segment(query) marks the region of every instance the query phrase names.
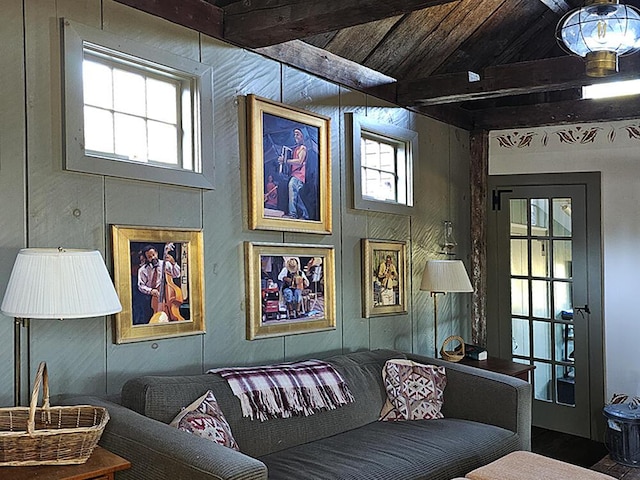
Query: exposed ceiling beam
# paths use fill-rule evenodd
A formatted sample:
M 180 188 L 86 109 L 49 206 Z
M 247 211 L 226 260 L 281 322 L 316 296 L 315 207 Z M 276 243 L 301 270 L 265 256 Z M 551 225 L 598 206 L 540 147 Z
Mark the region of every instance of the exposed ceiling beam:
M 223 39 L 223 10 L 204 0 L 180 0 L 179 2 L 168 0 L 114 0 L 117 2 L 143 11 L 216 38 Z
M 387 101 L 396 105 L 396 83 L 393 78 L 317 47 L 308 44 L 299 40 L 295 40 L 284 43 L 256 49 L 256 52 L 273 59 L 325 79 Z M 454 106 L 442 105 L 444 106 L 420 107 L 413 109 L 426 115 L 441 121 L 467 129 L 472 127 L 471 114 L 461 108 Z
M 567 101 L 516 107 L 501 107 L 483 111 L 474 112 L 475 121 L 474 122 L 475 128 L 489 130 L 532 127 L 539 126 L 594 122 L 623 120 L 628 119 L 637 119 L 640 108 L 640 98 L 636 96 L 623 98 L 611 99 Z
M 333 1 L 323 0 L 311 2 L 307 0 L 241 0 L 224 7 L 224 36 L 226 40 L 245 47 L 254 48 L 272 45 L 288 41 L 408 13 L 418 10 L 459 0 L 347 0 Z
M 574 88 L 586 85 L 638 78 L 640 74 L 640 56 L 624 57 L 620 59 L 620 72 L 614 76 L 599 78 L 587 77 L 583 60 L 577 57 L 567 56 L 547 59 L 488 67 L 479 76 L 479 80 L 473 81 L 468 72 L 439 75 L 411 81 L 400 81 L 397 86 L 398 104 L 405 106 L 422 105 L 433 105 L 468 101 Z
M 551 10 L 556 13 L 562 15 L 568 11 L 572 8 L 565 0 L 539 0 L 544 4 Z

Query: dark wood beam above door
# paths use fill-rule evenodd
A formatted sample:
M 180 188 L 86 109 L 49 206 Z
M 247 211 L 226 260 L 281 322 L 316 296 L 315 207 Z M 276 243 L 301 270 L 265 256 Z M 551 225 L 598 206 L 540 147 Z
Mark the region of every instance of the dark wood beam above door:
M 338 1 L 318 0 L 313 1 L 303 0 L 241 0 L 224 7 L 224 38 L 229 42 L 250 48 L 263 47 L 370 22 L 422 9 L 452 2 L 458 0 L 342 0 Z
M 640 74 L 640 55 L 620 58 L 620 74 L 603 78 L 586 77 L 584 63 L 581 58 L 570 56 L 488 67 L 478 75 L 478 79 L 474 81 L 472 72 L 464 72 L 432 76 L 422 79 L 397 82 L 398 105 L 407 106 L 421 105 L 425 106 L 469 101 L 574 88 L 593 84 L 638 78 Z

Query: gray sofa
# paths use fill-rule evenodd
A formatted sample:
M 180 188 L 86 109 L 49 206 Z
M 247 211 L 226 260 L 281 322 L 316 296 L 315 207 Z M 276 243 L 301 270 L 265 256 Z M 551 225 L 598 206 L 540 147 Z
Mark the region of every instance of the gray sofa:
M 189 480 L 250 480 L 255 479 L 284 480 L 451 480 L 514 450 L 530 450 L 531 387 L 528 383 L 511 377 L 430 358 L 388 350 L 375 350 L 334 356 L 326 359 L 341 373 L 355 398 L 355 402 L 334 410 L 317 413 L 311 416 L 259 421 L 242 417 L 240 404 L 225 380 L 214 374 L 186 376 L 149 376 L 132 379 L 123 386 L 120 405 L 94 397 L 67 397 L 62 403 L 103 405 L 108 408 L 111 418 L 100 441 L 102 446 L 130 460 L 133 468 L 116 474 L 118 479 Z M 447 379 L 443 411 L 445 419 L 401 422 L 378 422 L 378 415 L 386 397 L 381 375 L 382 366 L 389 358 L 409 358 L 419 362 L 446 365 Z M 209 389 L 213 391 L 231 427 L 242 453 L 230 449 L 167 425 L 180 410 Z

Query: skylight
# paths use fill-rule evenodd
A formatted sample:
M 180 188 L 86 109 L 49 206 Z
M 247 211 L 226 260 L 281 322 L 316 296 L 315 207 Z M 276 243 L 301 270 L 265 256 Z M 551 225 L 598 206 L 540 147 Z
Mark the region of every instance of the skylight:
M 615 97 L 621 96 L 636 95 L 640 94 L 640 79 L 623 81 L 603 83 L 594 85 L 582 86 L 582 99 L 595 99 Z

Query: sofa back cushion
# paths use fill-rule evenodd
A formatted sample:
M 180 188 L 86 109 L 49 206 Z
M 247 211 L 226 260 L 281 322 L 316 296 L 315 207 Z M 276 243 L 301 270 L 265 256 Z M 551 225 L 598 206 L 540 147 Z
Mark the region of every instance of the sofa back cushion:
M 389 358 L 405 358 L 403 353 L 390 350 L 377 350 L 338 355 L 323 359 L 333 365 L 343 377 L 354 398 L 354 402 L 334 410 L 320 412 L 308 417 L 296 417 L 284 419 L 273 419 L 262 422 L 242 417 L 239 399 L 234 396 L 227 382 L 218 375 L 210 374 L 183 376 L 146 376 L 129 380 L 122 388 L 122 401 L 123 405 L 148 417 L 168 423 L 185 407 L 209 390 L 213 392 L 231 428 L 233 434 L 242 452 L 254 457 L 258 457 L 304 443 L 327 437 L 377 421 L 380 410 L 386 399 L 386 393 L 382 380 L 382 368 Z

